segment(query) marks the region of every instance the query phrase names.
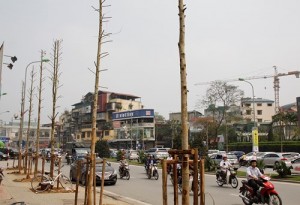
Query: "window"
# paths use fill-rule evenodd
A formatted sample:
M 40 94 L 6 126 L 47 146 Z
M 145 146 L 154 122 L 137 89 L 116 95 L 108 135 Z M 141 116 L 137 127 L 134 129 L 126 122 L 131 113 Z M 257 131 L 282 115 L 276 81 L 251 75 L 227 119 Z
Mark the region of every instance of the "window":
M 109 131 L 107 130 L 105 130 L 104 133 L 105 136 L 109 136 Z
M 257 106 L 262 106 L 262 103 L 257 103 Z
M 251 115 L 251 110 L 246 110 L 246 115 Z
M 257 114 L 260 115 L 262 115 L 262 110 L 257 110 Z
M 246 108 L 247 107 L 250 107 L 251 104 L 247 103 L 245 103 Z
M 272 106 L 272 103 L 268 103 L 267 106 Z
M 262 119 L 257 119 L 258 122 L 262 122 Z

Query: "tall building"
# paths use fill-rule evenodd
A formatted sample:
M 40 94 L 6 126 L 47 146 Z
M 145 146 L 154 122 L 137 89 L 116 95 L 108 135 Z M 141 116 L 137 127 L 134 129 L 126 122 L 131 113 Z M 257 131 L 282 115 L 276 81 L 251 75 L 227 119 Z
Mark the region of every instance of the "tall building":
M 98 91 L 97 119 L 96 117 L 97 125 L 97 131 L 96 131 L 98 139 L 103 139 L 108 141 L 119 148 L 126 148 L 133 147 L 131 148 L 141 147 L 139 139 L 141 139 L 141 142 L 154 140 L 154 110 L 150 109 L 144 109 L 140 97 L 134 95 L 112 92 Z M 87 93 L 82 99 L 81 101 L 73 105 L 72 114 L 72 124 L 70 129 L 74 132 L 74 140 L 80 142 L 91 142 L 92 126 L 92 117 L 93 97 L 93 93 Z M 127 128 L 128 131 L 126 137 L 123 136 Z

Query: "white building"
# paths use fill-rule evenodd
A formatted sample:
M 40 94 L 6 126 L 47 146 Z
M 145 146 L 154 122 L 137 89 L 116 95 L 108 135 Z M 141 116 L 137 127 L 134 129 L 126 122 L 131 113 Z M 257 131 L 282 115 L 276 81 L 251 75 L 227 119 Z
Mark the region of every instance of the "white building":
M 253 121 L 253 102 L 254 102 L 254 105 L 256 122 L 260 123 L 261 122 L 271 122 L 272 120 L 272 116 L 275 115 L 275 107 L 274 102 L 275 101 L 261 98 L 254 98 L 254 101 L 253 100 L 253 98 L 243 98 L 241 101 L 241 105 L 242 115 L 243 119 L 244 119 L 249 122 L 252 121 Z

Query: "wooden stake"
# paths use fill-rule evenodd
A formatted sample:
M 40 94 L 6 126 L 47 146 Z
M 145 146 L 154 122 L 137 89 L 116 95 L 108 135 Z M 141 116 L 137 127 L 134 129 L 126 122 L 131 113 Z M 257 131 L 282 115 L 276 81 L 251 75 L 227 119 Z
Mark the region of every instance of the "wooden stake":
M 105 158 L 103 159 L 102 172 L 101 183 L 100 198 L 99 205 L 102 205 L 103 204 L 102 200 L 103 202 L 102 198 L 103 199 L 104 182 L 105 176 L 105 172 L 106 160 Z
M 162 180 L 163 184 L 162 182 L 163 201 L 163 205 L 168 205 L 167 194 L 167 163 L 165 159 L 163 159 L 162 162 Z

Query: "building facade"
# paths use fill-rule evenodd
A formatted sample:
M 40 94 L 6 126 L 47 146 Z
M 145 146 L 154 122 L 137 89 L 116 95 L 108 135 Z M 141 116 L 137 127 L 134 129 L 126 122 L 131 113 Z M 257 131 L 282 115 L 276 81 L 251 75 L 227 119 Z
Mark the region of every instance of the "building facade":
M 275 101 L 261 98 L 251 98 L 242 98 L 241 103 L 241 110 L 243 119 L 249 122 L 253 121 L 253 104 L 254 102 L 255 116 L 255 121 L 258 123 L 262 123 L 271 122 L 272 120 L 272 116 L 275 115 L 275 107 L 274 102 Z

